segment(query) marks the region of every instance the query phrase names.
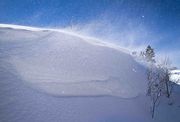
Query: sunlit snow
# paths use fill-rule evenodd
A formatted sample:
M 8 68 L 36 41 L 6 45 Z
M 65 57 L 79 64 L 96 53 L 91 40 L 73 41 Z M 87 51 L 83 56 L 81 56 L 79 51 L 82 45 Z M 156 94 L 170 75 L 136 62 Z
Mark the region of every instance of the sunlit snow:
M 149 99 L 146 95 L 147 82 L 146 77 L 146 67 L 136 62 L 126 49 L 123 49 L 114 44 L 106 43 L 97 39 L 80 35 L 63 29 L 58 29 L 38 28 L 13 25 L 0 24 L 0 107 L 0 121 L 5 122 L 75 122 L 73 121 L 82 122 L 150 122 L 179 122 L 180 105 L 178 101 L 180 101 L 179 92 L 179 85 L 173 88 L 178 91 L 173 96 L 173 105 L 168 105 L 166 100 L 162 100 L 162 102 L 157 108 L 154 119 L 152 119 L 150 109 L 151 103 Z
M 1 56 L 3 56 L 3 60 L 5 60 L 12 64 L 17 71 L 19 76 L 26 82 L 32 86 L 38 89 L 54 95 L 67 96 L 92 96 L 107 95 L 118 96 L 126 98 L 131 97 L 135 97 L 139 94 L 143 94 L 146 90 L 144 89 L 146 82 L 145 78 L 141 77 L 144 72 L 143 67 L 138 64 L 134 60 L 129 54 L 124 52 L 124 50 L 117 49 L 99 42 L 99 43 L 95 40 L 84 38 L 66 33 L 62 31 L 48 30 L 39 29 L 30 27 L 17 26 L 7 27 L 3 29 L 4 26 L 1 25 L 1 45 L 3 53 Z

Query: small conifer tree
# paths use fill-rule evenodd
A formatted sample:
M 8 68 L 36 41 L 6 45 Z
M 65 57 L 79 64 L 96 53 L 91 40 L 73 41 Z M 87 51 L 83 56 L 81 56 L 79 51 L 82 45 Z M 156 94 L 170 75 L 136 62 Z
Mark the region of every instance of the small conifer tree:
M 155 63 L 155 58 L 154 60 L 155 55 L 153 47 L 152 49 L 150 45 L 148 45 L 146 49 L 145 56 L 145 57 L 148 63 L 149 62 Z

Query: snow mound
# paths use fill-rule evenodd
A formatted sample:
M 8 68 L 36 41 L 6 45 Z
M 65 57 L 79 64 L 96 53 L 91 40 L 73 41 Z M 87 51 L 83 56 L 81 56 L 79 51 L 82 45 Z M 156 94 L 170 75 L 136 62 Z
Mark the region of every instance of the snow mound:
M 42 29 L 20 26 L 4 25 L 0 25 L 0 59 L 11 64 L 16 70 L 15 74 L 19 77 L 26 83 L 32 87 L 52 95 L 63 96 L 118 96 L 124 98 L 136 97 L 140 94 L 144 94 L 145 92 L 146 79 L 143 77 L 145 72 L 144 68 L 135 61 L 132 56 L 127 53 L 119 48 L 115 48 L 111 45 L 88 38 L 67 32 L 62 30 Z

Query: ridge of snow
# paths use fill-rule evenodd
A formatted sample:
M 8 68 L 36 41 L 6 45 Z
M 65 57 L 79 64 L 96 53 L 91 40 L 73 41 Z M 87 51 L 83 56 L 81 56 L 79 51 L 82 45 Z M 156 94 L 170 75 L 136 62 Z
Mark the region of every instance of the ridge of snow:
M 46 28 L 42 27 L 44 28 L 36 27 L 26 26 L 11 24 L 0 24 L 0 28 L 7 28 L 21 30 L 37 31 L 50 31 L 59 32 L 70 35 L 71 36 L 75 36 L 81 38 L 86 39 L 85 41 L 89 40 L 90 43 L 98 45 L 105 46 L 119 50 L 120 50 L 126 53 L 130 53 L 129 50 L 126 49 L 112 43 L 102 41 L 102 40 L 96 38 L 83 35 L 81 35 L 77 33 L 74 32 L 74 31 L 62 29 L 60 27 L 59 29 L 55 28 Z

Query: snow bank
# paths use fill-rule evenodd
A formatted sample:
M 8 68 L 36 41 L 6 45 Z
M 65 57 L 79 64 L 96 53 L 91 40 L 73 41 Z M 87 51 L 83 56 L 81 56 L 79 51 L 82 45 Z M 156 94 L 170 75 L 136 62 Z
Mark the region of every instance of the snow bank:
M 145 89 L 146 81 L 144 73 L 145 73 L 144 68 L 134 61 L 134 59 L 127 53 L 119 48 L 115 48 L 111 45 L 106 44 L 102 42 L 88 38 L 66 32 L 62 30 L 41 29 L 29 27 L 19 26 L 4 25 L 0 25 L 0 57 L 3 57 L 3 60 L 10 63 L 17 71 L 16 75 L 31 86 L 46 93 L 59 96 L 104 96 L 106 95 L 123 97 L 124 98 L 135 97 L 139 95 L 145 93 Z
M 170 80 L 180 85 L 180 70 L 171 70 L 170 75 L 171 73 Z
M 0 108 L 0 121 L 7 122 L 70 122 L 74 121 L 81 122 L 103 122 L 107 121 L 116 122 L 167 122 L 179 122 L 180 106 L 179 85 L 175 85 L 174 89 L 177 90 L 172 94 L 172 104 L 168 105 L 171 101 L 171 99 L 167 99 L 163 98 L 156 110 L 154 119 L 151 118 L 150 108 L 151 102 L 145 94 L 146 82 L 144 68 L 134 61 L 134 60 L 125 50 L 111 44 L 103 43 L 88 37 L 79 36 L 79 35 L 61 30 L 43 29 L 12 25 L 0 25 Z M 104 97 L 91 97 L 93 96 L 106 96 Z M 121 99 L 119 97 L 128 98 L 130 99 Z M 57 97 L 52 97 L 52 95 L 59 96 Z M 109 97 L 110 96 L 120 96 L 118 97 Z M 74 97 L 66 97 L 68 96 L 76 96 Z M 86 97 L 79 97 L 81 96 L 88 96 Z

